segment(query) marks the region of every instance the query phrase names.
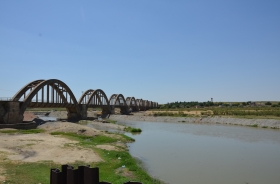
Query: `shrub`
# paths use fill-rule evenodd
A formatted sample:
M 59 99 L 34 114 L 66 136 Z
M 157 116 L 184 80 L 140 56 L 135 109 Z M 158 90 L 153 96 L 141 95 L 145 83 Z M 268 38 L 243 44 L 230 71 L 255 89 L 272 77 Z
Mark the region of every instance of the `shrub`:
M 124 131 L 128 132 L 137 133 L 139 133 L 143 131 L 139 128 L 125 127 L 124 130 Z

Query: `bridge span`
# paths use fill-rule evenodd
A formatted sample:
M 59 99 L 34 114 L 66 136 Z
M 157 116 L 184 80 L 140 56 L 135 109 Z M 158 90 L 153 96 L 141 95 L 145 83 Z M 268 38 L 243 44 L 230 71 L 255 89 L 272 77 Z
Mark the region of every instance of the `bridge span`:
M 23 115 L 27 108 L 66 108 L 68 113 L 68 119 L 87 118 L 87 112 L 88 108 L 101 108 L 103 115 L 111 114 L 115 114 L 115 108 L 120 108 L 121 114 L 128 114 L 133 111 L 142 111 L 158 107 L 158 103 L 133 97 L 129 97 L 125 98 L 122 94 L 112 94 L 109 99 L 104 91 L 100 89 L 90 89 L 84 92 L 78 101 L 77 100 L 69 87 L 63 82 L 54 78 L 49 80 L 36 80 L 29 83 L 20 89 L 10 100 L 0 101 L 0 124 L 13 124 L 22 123 L 23 119 Z

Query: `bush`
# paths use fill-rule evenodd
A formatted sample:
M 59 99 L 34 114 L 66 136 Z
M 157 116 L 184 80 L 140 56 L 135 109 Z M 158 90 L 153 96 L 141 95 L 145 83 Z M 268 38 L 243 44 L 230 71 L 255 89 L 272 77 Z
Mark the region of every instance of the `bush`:
M 271 105 L 271 102 L 266 102 L 265 105 Z
M 137 133 L 139 133 L 143 131 L 139 128 L 125 127 L 124 130 L 124 131 L 128 132 Z

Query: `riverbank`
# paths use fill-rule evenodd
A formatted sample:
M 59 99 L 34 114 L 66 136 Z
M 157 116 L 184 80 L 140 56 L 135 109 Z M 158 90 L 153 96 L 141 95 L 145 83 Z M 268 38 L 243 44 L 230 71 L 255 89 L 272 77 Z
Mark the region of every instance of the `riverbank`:
M 152 116 L 148 114 L 150 113 L 144 112 L 137 112 L 132 115 L 111 115 L 110 118 L 111 119 L 118 121 L 138 121 L 159 122 L 180 122 L 185 123 L 206 124 L 218 124 L 231 125 L 248 126 L 264 128 L 280 129 L 280 120 L 268 119 L 245 119 L 237 118 L 215 117 L 210 117 L 212 116 L 204 117 L 179 117 L 157 116 Z
M 212 116 L 190 117 L 180 117 L 158 116 L 153 116 L 150 111 L 141 111 L 139 112 L 134 112 L 130 115 L 110 115 L 109 119 L 115 120 L 118 121 L 138 121 L 161 122 L 176 122 L 189 123 L 212 124 L 234 125 L 245 126 L 250 126 L 254 127 L 265 128 L 280 129 L 280 120 L 274 119 L 260 119 L 236 118 L 228 117 Z M 65 111 L 53 111 L 48 115 L 51 116 L 56 117 L 62 119 L 66 119 L 67 117 L 67 112 Z M 98 112 L 94 111 L 89 111 L 88 113 L 88 117 L 95 117 Z
M 110 133 L 93 128 L 77 123 L 65 122 L 59 121 L 57 122 L 47 122 L 39 125 L 37 129 L 29 130 L 0 129 L 0 182 L 11 183 L 17 183 L 20 181 L 27 183 L 38 183 L 45 184 L 49 183 L 49 172 L 50 168 L 60 168 L 60 164 L 68 164 L 76 167 L 82 165 L 87 165 L 100 168 L 100 180 L 115 183 L 123 183 L 129 181 L 139 181 L 145 183 L 162 183 L 150 177 L 140 166 L 136 160 L 131 157 L 126 144 L 135 140 L 124 135 Z M 124 126 L 114 124 L 90 121 L 89 123 L 97 123 L 100 127 L 105 126 L 111 129 L 123 129 Z

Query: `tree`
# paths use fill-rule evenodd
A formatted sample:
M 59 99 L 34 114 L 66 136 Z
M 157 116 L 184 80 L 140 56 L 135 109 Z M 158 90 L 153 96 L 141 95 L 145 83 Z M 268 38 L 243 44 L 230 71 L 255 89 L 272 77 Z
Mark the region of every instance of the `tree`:
M 265 105 L 271 105 L 271 102 L 266 102 Z

